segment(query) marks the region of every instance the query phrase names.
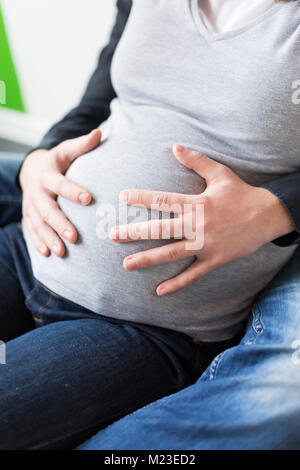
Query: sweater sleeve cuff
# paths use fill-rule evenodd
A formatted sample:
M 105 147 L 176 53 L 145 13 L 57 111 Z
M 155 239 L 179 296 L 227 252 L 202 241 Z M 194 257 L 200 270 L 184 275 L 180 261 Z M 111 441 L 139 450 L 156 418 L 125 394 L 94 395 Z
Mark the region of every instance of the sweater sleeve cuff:
M 281 202 L 290 216 L 295 228 L 293 232 L 273 240 L 273 243 L 281 247 L 292 246 L 290 245 L 300 244 L 300 176 L 300 172 L 298 172 L 266 183 L 261 186 L 274 194 Z

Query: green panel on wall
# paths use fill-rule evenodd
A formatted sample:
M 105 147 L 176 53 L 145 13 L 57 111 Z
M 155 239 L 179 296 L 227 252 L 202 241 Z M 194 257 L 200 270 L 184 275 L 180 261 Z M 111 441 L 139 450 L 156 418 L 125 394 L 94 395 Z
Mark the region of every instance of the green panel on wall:
M 23 112 L 25 111 L 24 103 L 22 97 L 20 87 L 11 52 L 6 32 L 3 15 L 0 7 L 0 107 L 4 106 L 11 109 Z

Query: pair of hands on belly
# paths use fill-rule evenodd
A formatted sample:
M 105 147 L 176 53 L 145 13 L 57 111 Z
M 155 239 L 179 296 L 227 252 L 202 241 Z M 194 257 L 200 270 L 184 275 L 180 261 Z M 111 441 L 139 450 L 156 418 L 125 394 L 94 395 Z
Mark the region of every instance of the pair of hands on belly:
M 198 152 L 174 145 L 173 149 L 174 157 L 183 165 L 200 175 L 206 182 L 206 190 L 200 194 L 192 195 L 136 189 L 124 189 L 120 195 L 120 200 L 129 205 L 148 208 L 172 214 L 176 216 L 115 227 L 110 231 L 110 238 L 117 243 L 128 243 L 133 240 L 141 240 L 141 246 L 144 239 L 172 239 L 171 243 L 134 254 L 124 259 L 124 268 L 130 271 L 144 269 L 148 267 L 191 257 L 191 265 L 182 273 L 158 286 L 157 295 L 168 295 L 186 287 L 220 266 L 252 254 L 266 243 L 293 230 L 293 224 L 287 211 L 277 197 L 267 190 L 252 186 L 246 183 L 227 167 Z M 64 174 L 76 158 L 98 146 L 101 140 L 101 132 L 96 130 L 87 135 L 66 141 L 51 150 L 37 150 L 27 157 L 20 173 L 20 182 L 23 192 L 23 213 L 32 241 L 41 254 L 47 256 L 52 252 L 58 256 L 64 256 L 63 238 L 74 244 L 77 238 L 76 230 L 59 209 L 56 200 L 58 195 L 88 206 L 92 198 L 87 190 L 68 180 Z

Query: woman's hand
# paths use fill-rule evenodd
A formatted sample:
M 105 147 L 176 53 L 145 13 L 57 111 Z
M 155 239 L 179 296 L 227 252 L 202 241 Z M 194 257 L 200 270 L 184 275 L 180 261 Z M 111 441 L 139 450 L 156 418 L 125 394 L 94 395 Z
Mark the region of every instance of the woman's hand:
M 67 140 L 50 150 L 36 150 L 26 157 L 21 170 L 19 179 L 23 194 L 23 216 L 26 222 L 30 237 L 35 247 L 42 255 L 47 256 L 52 252 L 59 257 L 64 256 L 65 248 L 60 236 L 72 243 L 77 240 L 77 233 L 75 228 L 60 210 L 56 201 L 58 195 L 83 205 L 87 205 L 93 200 L 87 190 L 68 180 L 64 175 L 75 159 L 98 146 L 101 139 L 101 132 L 97 129 L 89 134 L 75 139 Z
M 252 186 L 246 183 L 227 167 L 197 152 L 176 145 L 173 149 L 175 156 L 182 164 L 196 172 L 206 180 L 206 189 L 202 194 L 193 195 L 141 190 L 124 190 L 120 195 L 120 200 L 129 205 L 144 207 L 165 212 L 176 212 L 178 217 L 170 219 L 156 220 L 116 227 L 110 232 L 110 238 L 116 242 L 129 242 L 134 240 L 178 238 L 178 233 L 180 239 L 164 246 L 140 252 L 124 259 L 124 266 L 129 272 L 194 256 L 196 260 L 184 272 L 158 286 L 157 292 L 159 296 L 173 293 L 191 284 L 218 267 L 235 260 L 248 256 L 266 243 L 293 230 L 293 224 L 286 210 L 277 197 L 267 190 Z

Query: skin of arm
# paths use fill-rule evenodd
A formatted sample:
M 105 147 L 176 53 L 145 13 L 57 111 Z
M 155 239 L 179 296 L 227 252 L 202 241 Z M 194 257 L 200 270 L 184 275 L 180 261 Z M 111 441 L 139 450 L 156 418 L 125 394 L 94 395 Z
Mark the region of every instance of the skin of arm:
M 128 189 L 120 192 L 120 200 L 127 204 L 167 212 L 177 212 L 177 218 L 149 221 L 115 227 L 110 231 L 110 238 L 115 242 L 126 242 L 149 239 L 173 239 L 172 243 L 156 248 L 139 252 L 126 258 L 123 265 L 126 270 L 133 271 L 190 257 L 196 257 L 191 265 L 183 272 L 174 278 L 166 281 L 158 286 L 157 291 L 158 296 L 171 294 L 191 284 L 220 266 L 252 254 L 265 244 L 294 230 L 294 225 L 288 212 L 278 198 L 267 189 L 252 186 L 246 183 L 227 167 L 198 152 L 175 145 L 172 150 L 179 162 L 197 173 L 206 180 L 206 190 L 198 195 L 190 195 L 134 189 Z M 199 206 L 203 208 L 204 217 L 196 217 Z M 174 241 L 178 233 L 182 234 L 181 240 Z

